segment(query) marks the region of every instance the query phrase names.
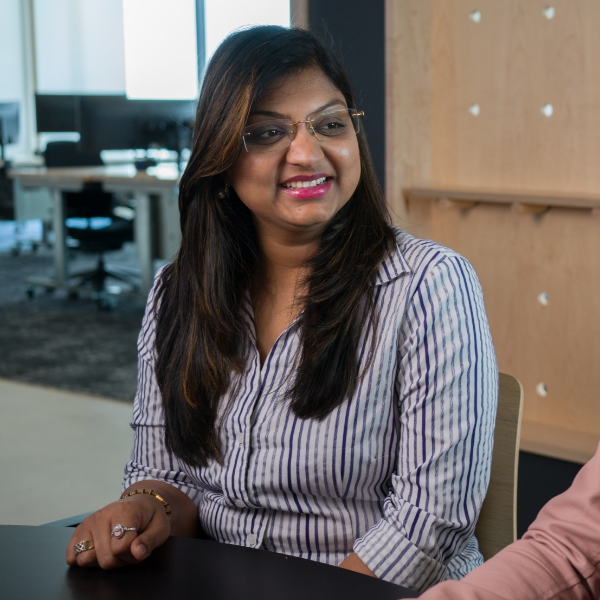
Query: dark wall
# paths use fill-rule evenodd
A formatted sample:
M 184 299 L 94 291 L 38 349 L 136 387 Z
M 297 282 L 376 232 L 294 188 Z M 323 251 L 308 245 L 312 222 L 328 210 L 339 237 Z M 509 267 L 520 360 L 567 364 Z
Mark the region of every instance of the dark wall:
M 520 452 L 518 482 L 517 519 L 518 538 L 520 538 L 535 519 L 539 511 L 549 500 L 565 491 L 569 488 L 582 465 L 570 462 L 538 455 L 526 452 Z
M 376 172 L 383 187 L 385 180 L 385 128 L 384 124 L 385 104 L 385 87 L 384 0 L 371 0 L 367 2 L 356 0 L 309 0 L 309 29 L 317 34 L 332 38 L 350 79 L 359 109 L 364 110 L 365 116 L 363 120 Z

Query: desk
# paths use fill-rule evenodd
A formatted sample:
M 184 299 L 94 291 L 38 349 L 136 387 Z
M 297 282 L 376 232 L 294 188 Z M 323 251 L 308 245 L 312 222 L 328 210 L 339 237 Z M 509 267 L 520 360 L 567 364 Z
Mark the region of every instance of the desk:
M 200 540 L 171 538 L 149 558 L 138 565 L 115 570 L 69 568 L 65 562 L 65 549 L 74 529 L 57 527 L 0 526 L 0 597 L 7 600 L 25 599 L 62 600 L 164 600 L 184 598 L 198 598 L 210 600 L 305 600 L 392 600 L 418 597 L 415 593 L 390 583 L 338 568 L 311 561 L 264 551 Z
M 66 255 L 65 209 L 63 191 L 81 191 L 86 182 L 100 182 L 104 190 L 110 192 L 128 192 L 133 194 L 136 201 L 136 215 L 134 225 L 135 242 L 141 266 L 141 292 L 146 295 L 151 288 L 154 275 L 152 233 L 152 199 L 156 197 L 170 198 L 177 195 L 177 188 L 179 176 L 175 168 L 160 165 L 145 172 L 137 171 L 133 165 L 120 165 L 100 167 L 39 168 L 22 168 L 9 171 L 9 177 L 17 179 L 23 187 L 45 187 L 52 190 L 54 203 L 53 218 L 53 225 L 55 237 L 54 254 L 55 277 L 31 281 L 36 285 L 52 288 L 69 288 L 69 280 Z

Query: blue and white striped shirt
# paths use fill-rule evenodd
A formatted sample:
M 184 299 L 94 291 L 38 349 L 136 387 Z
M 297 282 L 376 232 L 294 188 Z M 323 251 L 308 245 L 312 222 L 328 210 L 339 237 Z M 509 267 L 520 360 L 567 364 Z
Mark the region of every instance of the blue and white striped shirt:
M 421 591 L 444 579 L 461 577 L 483 561 L 473 531 L 489 480 L 497 395 L 497 369 L 480 286 L 471 264 L 450 249 L 396 230 L 397 248 L 379 267 L 374 298 L 378 324 L 373 361 L 366 363 L 372 332 L 366 325 L 357 353 L 364 373 L 353 396 L 321 421 L 299 419 L 290 410 L 284 396 L 294 376 L 294 364 L 299 348 L 298 326 L 294 322 L 279 336 L 262 367 L 254 339 L 247 340 L 250 346 L 247 368 L 222 401 L 220 436 L 224 454 L 223 466 L 212 460 L 206 468 L 191 467 L 165 451 L 161 399 L 154 372 L 155 348 L 151 293 L 138 342 L 139 358 L 138 389 L 133 409 L 134 449 L 125 470 L 124 489 L 137 481 L 155 479 L 171 483 L 195 501 L 203 529 L 218 541 L 274 551 L 337 565 L 352 551 L 380 578 Z M 246 317 L 250 331 L 255 331 L 250 302 Z

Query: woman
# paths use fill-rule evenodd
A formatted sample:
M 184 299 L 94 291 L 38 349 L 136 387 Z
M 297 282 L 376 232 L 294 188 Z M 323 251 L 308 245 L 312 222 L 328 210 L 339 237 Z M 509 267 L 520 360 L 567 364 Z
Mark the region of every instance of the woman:
M 219 541 L 275 551 L 334 564 L 419 589 L 467 573 L 482 561 L 473 532 L 488 480 L 497 388 L 497 371 L 479 284 L 469 263 L 451 251 L 392 228 L 373 170 L 350 85 L 337 59 L 307 31 L 264 26 L 237 32 L 222 43 L 208 67 L 199 102 L 190 162 L 180 184 L 182 243 L 176 260 L 157 275 L 139 338 L 139 380 L 132 424 L 135 430 L 134 450 L 126 469 L 123 499 L 94 514 L 78 527 L 68 550 L 68 564 L 114 566 L 141 560 L 170 535 L 196 536 L 200 530 Z M 116 524 L 134 528 L 111 535 Z

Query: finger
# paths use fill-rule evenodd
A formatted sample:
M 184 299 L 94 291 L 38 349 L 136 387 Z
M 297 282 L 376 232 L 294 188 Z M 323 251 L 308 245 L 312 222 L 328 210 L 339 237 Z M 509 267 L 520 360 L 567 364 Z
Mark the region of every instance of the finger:
M 94 545 L 93 535 L 88 531 L 83 530 L 79 538 L 73 540 L 74 544 L 69 544 L 70 550 L 73 554 L 75 558 L 67 562 L 72 566 L 77 566 L 94 567 L 98 566 L 95 549 L 93 548 L 81 551 L 82 550 L 75 551 L 75 546 L 82 542 L 90 542 Z
M 110 569 L 125 565 L 126 563 L 113 553 L 112 547 L 111 534 L 112 526 L 110 520 L 102 519 L 94 529 L 95 557 L 99 566 L 103 569 Z M 83 555 L 78 555 L 78 563 L 82 566 L 89 566 L 87 557 L 83 558 L 83 565 L 79 559 Z
M 111 550 L 114 555 L 128 564 L 140 562 L 137 558 L 133 557 L 130 550 L 130 547 L 133 541 L 137 536 L 141 528 L 139 522 L 139 514 L 137 517 L 136 522 L 127 523 L 126 525 L 120 522 L 113 526 L 111 533 Z M 123 531 L 119 537 L 119 527 L 128 527 L 132 526 L 136 531 Z M 113 531 L 118 535 L 112 535 Z
M 170 523 L 164 511 L 157 511 L 153 516 L 147 527 L 145 527 L 133 541 L 130 546 L 131 555 L 138 561 L 148 557 L 155 548 L 163 544 L 168 538 L 170 534 Z
M 77 564 L 76 557 L 74 549 L 74 545 L 79 541 L 79 536 L 77 532 L 78 528 L 76 528 L 67 545 L 66 552 L 66 561 L 69 566 L 74 566 Z
M 78 557 L 80 554 L 91 553 L 95 561 L 95 553 L 93 549 L 82 552 L 76 553 L 74 546 L 80 542 L 87 541 L 93 541 L 93 536 L 90 529 L 82 523 L 75 529 L 67 546 L 66 555 L 66 560 L 69 566 L 77 566 L 79 563 Z
M 97 559 L 96 551 L 95 546 L 94 548 L 80 552 L 76 556 L 76 565 L 82 567 L 98 567 L 99 565 Z M 93 541 L 91 535 L 88 535 L 85 540 Z
M 131 545 L 138 535 L 147 528 L 154 517 L 156 512 L 156 507 L 153 502 L 146 498 L 123 499 L 119 502 L 121 510 L 117 518 L 113 519 L 114 525 L 111 531 L 115 531 L 115 527 L 133 527 L 136 531 L 123 531 L 122 537 L 111 536 L 111 546 L 113 554 L 128 564 L 137 563 L 145 557 L 144 553 L 138 558 L 131 553 Z

